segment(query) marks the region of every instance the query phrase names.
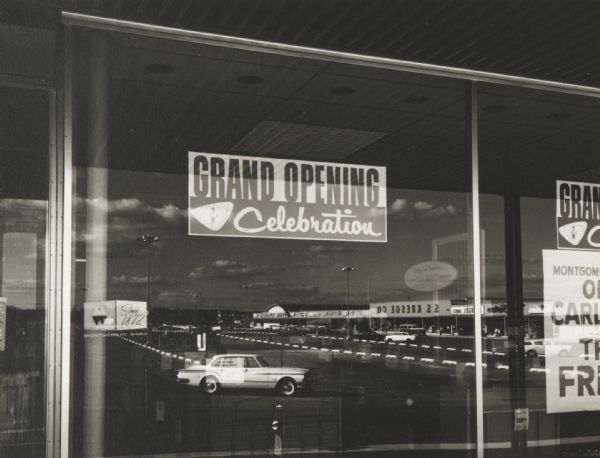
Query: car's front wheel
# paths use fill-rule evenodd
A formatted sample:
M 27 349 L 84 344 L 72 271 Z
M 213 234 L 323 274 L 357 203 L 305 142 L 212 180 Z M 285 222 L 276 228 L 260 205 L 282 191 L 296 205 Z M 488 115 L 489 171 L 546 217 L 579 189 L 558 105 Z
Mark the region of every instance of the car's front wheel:
M 297 388 L 296 384 L 293 380 L 289 378 L 285 378 L 285 379 L 280 380 L 276 388 L 279 393 L 285 396 L 291 396 L 295 393 Z
M 534 350 L 529 350 L 526 352 L 526 356 L 531 357 L 537 357 L 537 352 Z
M 213 376 L 207 376 L 202 380 L 201 384 L 201 388 L 204 393 L 211 395 L 217 393 L 220 387 L 220 385 L 217 379 Z

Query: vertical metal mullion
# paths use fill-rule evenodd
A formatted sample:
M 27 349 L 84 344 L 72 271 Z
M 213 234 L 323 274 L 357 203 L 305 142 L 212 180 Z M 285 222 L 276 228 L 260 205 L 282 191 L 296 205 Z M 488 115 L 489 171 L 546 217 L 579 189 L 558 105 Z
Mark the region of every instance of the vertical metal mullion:
M 61 357 L 61 375 L 60 444 L 59 457 L 68 458 L 70 441 L 70 375 L 71 339 L 71 283 L 72 261 L 72 131 L 72 28 L 68 25 L 64 30 L 64 78 L 63 111 L 64 116 L 62 126 L 63 134 L 62 138 L 63 144 L 58 168 L 60 177 L 59 184 L 59 200 L 61 208 L 59 249 L 60 263 L 60 287 Z
M 469 91 L 468 98 L 468 111 L 470 118 L 471 159 L 472 171 L 472 208 L 473 282 L 474 299 L 473 297 L 474 313 L 475 367 L 476 395 L 476 425 L 477 441 L 476 445 L 478 458 L 484 458 L 483 386 L 482 345 L 481 300 L 481 253 L 479 199 L 479 174 L 478 151 L 478 117 L 477 82 L 470 82 L 468 86 Z
M 56 438 L 56 410 L 58 405 L 56 388 L 57 376 L 56 372 L 57 362 L 56 346 L 57 340 L 57 312 L 56 301 L 57 271 L 56 267 L 57 251 L 57 229 L 56 225 L 57 217 L 57 161 L 58 147 L 57 96 L 56 91 L 49 91 L 49 154 L 48 159 L 49 181 L 46 233 L 45 292 L 45 327 L 46 331 L 45 342 L 45 353 L 46 357 L 45 372 L 46 389 L 45 393 L 46 429 L 46 457 L 51 458 L 55 456 Z

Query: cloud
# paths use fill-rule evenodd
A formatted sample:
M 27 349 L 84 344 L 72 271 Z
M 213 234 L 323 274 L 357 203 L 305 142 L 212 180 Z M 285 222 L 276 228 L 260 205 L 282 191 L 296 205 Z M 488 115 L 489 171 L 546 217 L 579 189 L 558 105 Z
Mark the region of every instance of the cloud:
M 316 285 L 311 285 L 301 284 L 293 285 L 271 282 L 256 282 L 249 285 L 252 289 L 259 289 L 265 291 L 265 290 L 272 294 L 285 294 L 300 295 L 313 294 L 319 292 L 319 287 Z
M 256 276 L 265 275 L 279 272 L 283 270 L 282 268 L 269 265 L 250 265 L 231 260 L 225 260 L 221 259 L 213 262 L 207 267 L 199 267 L 194 270 L 187 276 L 192 279 L 244 279 Z
M 309 253 L 345 253 L 352 252 L 352 249 L 348 247 L 340 245 L 312 245 L 309 249 Z
M 392 203 L 388 208 L 388 214 L 391 214 L 390 215 L 402 212 L 407 206 L 407 200 L 405 199 L 398 199 L 400 198 L 396 199 Z
M 371 208 L 369 211 L 369 216 L 374 218 L 386 215 L 390 216 L 399 214 L 405 211 L 408 203 L 406 199 L 396 198 L 386 209 L 382 208 Z
M 136 198 L 123 198 L 108 201 L 102 198 L 88 199 L 78 198 L 75 202 L 80 209 L 86 205 L 101 211 L 107 211 L 109 219 L 122 219 L 126 220 L 163 222 L 176 223 L 187 218 L 187 210 L 170 203 L 160 206 L 155 206 L 144 202 Z
M 418 201 L 414 203 L 413 206 L 416 210 L 431 210 L 434 206 L 433 204 L 426 202 L 422 201 Z
M 422 201 L 418 201 L 413 204 L 413 208 L 418 211 L 427 216 L 438 217 L 448 215 L 453 215 L 458 213 L 458 209 L 453 205 L 450 204 L 446 205 L 437 206 L 431 203 Z
M 147 276 L 137 276 L 121 275 L 119 276 L 113 276 L 111 280 L 113 284 L 118 285 L 138 286 L 143 285 L 144 287 L 147 283 Z M 175 286 L 178 284 L 171 280 L 164 277 L 150 276 L 150 282 L 151 286 Z

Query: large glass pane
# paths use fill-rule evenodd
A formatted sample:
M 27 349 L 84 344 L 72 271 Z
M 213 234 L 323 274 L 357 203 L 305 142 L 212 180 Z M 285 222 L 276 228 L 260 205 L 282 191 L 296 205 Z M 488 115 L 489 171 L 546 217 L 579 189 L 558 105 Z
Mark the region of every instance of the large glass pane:
M 75 174 L 74 371 L 74 408 L 73 456 L 119 456 L 174 453 L 266 455 L 278 450 L 309 453 L 344 452 L 373 456 L 413 456 L 417 448 L 427 455 L 466 456 L 475 439 L 472 331 L 471 171 L 464 82 L 323 61 L 77 30 L 75 44 Z
M 595 269 L 600 260 L 594 230 L 596 226 L 600 159 L 596 152 L 600 144 L 597 128 L 600 106 L 596 99 L 517 88 L 482 85 L 479 92 L 480 146 L 481 225 L 485 232 L 484 319 L 486 360 L 484 401 L 486 442 L 504 457 L 512 441 L 513 453 L 529 449 L 530 456 L 591 456 L 598 451 L 598 358 L 594 352 L 598 322 Z
M 45 335 L 46 303 L 45 299 L 46 249 L 46 226 L 48 195 L 49 110 L 47 92 L 41 91 L 0 87 L 0 456 L 20 457 L 45 456 Z

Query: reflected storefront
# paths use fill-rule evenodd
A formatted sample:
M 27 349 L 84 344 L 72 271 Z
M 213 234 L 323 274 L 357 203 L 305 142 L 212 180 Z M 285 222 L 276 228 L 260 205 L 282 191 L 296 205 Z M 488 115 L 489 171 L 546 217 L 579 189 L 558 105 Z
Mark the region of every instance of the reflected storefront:
M 187 456 L 331 456 L 549 457 L 578 456 L 600 450 L 598 365 L 600 334 L 598 311 L 600 184 L 596 119 L 600 114 L 597 92 L 545 82 L 521 82 L 497 75 L 437 68 L 372 57 L 63 13 L 64 83 L 57 92 L 2 88 L 2 98 L 22 98 L 38 104 L 29 110 L 50 114 L 34 121 L 21 119 L 18 112 L 1 119 L 2 127 L 14 132 L 2 146 L 1 159 L 18 178 L 0 183 L 3 236 L 1 247 L 0 357 L 0 454 L 8 456 L 88 457 Z M 18 129 L 35 129 L 39 135 L 29 138 Z

